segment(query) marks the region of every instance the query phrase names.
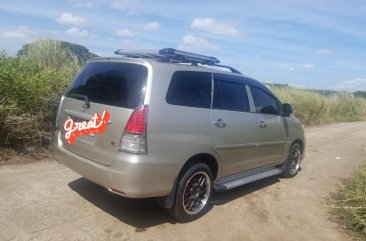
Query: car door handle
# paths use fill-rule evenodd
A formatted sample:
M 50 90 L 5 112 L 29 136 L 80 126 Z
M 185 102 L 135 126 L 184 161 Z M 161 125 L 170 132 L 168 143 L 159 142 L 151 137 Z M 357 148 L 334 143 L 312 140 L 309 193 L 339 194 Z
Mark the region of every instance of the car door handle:
M 262 128 L 266 128 L 267 126 L 267 125 L 264 121 L 260 121 L 259 123 L 259 127 Z
M 226 127 L 226 123 L 222 122 L 222 119 L 218 119 L 218 120 L 213 122 L 214 125 L 221 128 Z

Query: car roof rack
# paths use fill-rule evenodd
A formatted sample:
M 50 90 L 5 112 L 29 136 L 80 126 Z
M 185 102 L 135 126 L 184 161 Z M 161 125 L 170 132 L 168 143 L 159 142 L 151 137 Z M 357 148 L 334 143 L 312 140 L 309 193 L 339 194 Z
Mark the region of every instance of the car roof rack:
M 239 71 L 232 67 L 219 64 L 221 62 L 217 58 L 209 56 L 202 55 L 178 50 L 171 48 L 165 48 L 160 50 L 127 50 L 121 49 L 114 52 L 115 54 L 120 55 L 131 58 L 138 58 L 153 59 L 159 62 L 174 63 L 189 63 L 194 66 L 198 66 L 198 64 L 216 67 L 229 69 L 232 73 L 236 73 L 241 74 Z

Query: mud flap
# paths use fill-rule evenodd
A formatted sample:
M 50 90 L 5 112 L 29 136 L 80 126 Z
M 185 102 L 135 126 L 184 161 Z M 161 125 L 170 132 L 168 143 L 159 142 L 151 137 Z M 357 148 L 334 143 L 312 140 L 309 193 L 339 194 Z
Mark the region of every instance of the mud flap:
M 173 207 L 175 199 L 176 193 L 177 183 L 177 179 L 175 179 L 172 190 L 171 191 L 168 196 L 160 197 L 157 198 L 157 204 L 162 207 L 165 207 L 167 209 L 171 209 Z

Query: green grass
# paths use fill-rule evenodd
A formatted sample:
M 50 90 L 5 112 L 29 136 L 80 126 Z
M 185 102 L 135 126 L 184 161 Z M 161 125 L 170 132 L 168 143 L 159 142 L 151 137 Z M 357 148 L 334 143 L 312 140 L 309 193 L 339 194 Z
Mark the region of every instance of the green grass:
M 323 94 L 314 91 L 297 89 L 295 88 L 288 87 L 284 88 L 272 88 L 273 92 L 278 96 L 283 103 L 290 103 L 294 105 L 295 109 L 295 114 L 301 121 L 305 125 L 316 125 L 337 122 L 357 121 L 363 119 L 366 115 L 366 99 L 360 97 L 356 97 L 351 93 L 341 92 L 333 94 Z
M 0 148 L 10 148 L 20 150 L 24 150 L 30 148 L 35 148 L 48 147 L 52 141 L 53 135 L 55 115 L 60 97 L 81 67 L 77 58 L 60 47 L 60 42 L 56 40 L 39 40 L 28 50 L 28 55 L 20 58 L 9 57 L 5 52 L 1 53 L 0 58 Z
M 351 178 L 346 179 L 342 181 L 338 190 L 332 194 L 328 200 L 331 212 L 332 217 L 340 224 L 343 229 L 349 231 L 354 234 L 355 237 L 361 240 L 366 240 L 366 166 L 362 166 Z

